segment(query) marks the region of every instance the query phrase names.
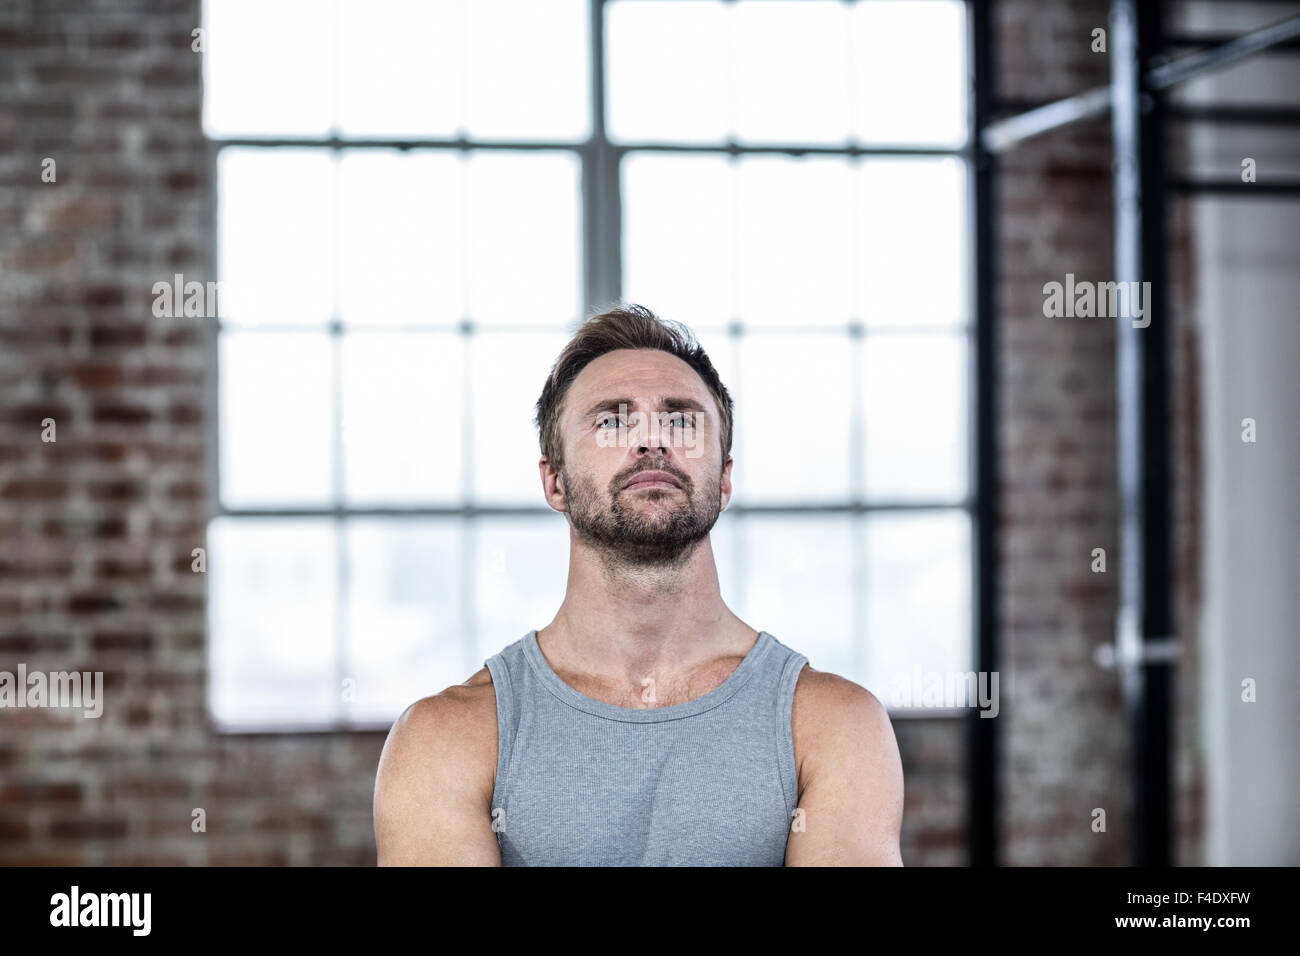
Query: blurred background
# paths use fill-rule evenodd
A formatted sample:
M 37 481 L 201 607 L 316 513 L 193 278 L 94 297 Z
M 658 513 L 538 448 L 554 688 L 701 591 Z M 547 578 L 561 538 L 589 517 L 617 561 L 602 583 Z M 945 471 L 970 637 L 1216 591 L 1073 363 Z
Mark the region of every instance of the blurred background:
M 692 327 L 736 399 L 735 499 L 712 533 L 724 598 L 738 615 L 889 704 L 907 776 L 902 853 L 907 865 L 1297 864 L 1300 860 L 1297 615 L 1300 319 L 1299 3 L 1150 3 L 954 0 L 1 0 L 0 52 L 0 671 L 103 671 L 104 716 L 54 709 L 0 709 L 0 864 L 373 864 L 372 789 L 383 737 L 405 705 L 472 675 L 488 656 L 551 619 L 564 594 L 568 524 L 542 502 L 533 407 L 557 352 L 584 315 L 629 301 Z M 1044 313 L 1045 283 L 1151 280 L 1152 325 Z M 896 694 L 924 676 L 998 672 L 997 716 Z M 1147 71 L 1276 23 L 1291 23 L 1261 51 L 1159 88 Z

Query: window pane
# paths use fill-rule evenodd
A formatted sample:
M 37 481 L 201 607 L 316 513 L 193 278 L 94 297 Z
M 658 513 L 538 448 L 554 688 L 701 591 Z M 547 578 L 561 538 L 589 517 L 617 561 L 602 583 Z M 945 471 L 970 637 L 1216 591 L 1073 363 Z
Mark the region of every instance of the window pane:
M 731 395 L 734 403 L 736 400 L 735 386 L 737 381 L 736 368 L 736 342 L 727 329 L 693 324 L 691 328 L 696 340 L 705 351 Z M 735 425 L 733 420 L 733 451 L 736 442 Z M 711 405 L 710 410 L 716 412 Z
M 741 318 L 748 324 L 776 324 L 795 327 L 846 323 L 852 315 L 853 185 L 852 167 L 847 160 L 831 158 L 795 159 L 762 156 L 740 162 L 739 253 L 740 272 L 739 299 Z
M 733 74 L 737 139 L 754 142 L 837 143 L 847 139 L 851 125 L 849 51 L 849 19 L 845 4 L 829 0 L 772 0 L 768 2 L 737 2 L 733 7 L 735 67 Z
M 850 467 L 853 351 L 847 336 L 827 335 L 793 336 L 757 333 L 743 337 L 741 344 L 742 363 L 737 399 L 737 431 L 733 483 L 738 499 L 745 502 L 847 501 L 851 496 Z
M 331 344 L 326 333 L 227 332 L 220 334 L 219 369 L 220 490 L 225 507 L 324 506 L 332 497 Z
M 724 4 L 711 0 L 636 0 L 606 4 L 608 129 L 611 139 L 678 142 L 717 142 L 728 138 L 728 25 Z
M 459 333 L 428 332 L 407 334 L 351 333 L 342 340 L 342 368 L 344 477 L 347 501 L 350 505 L 448 503 L 458 500 L 462 492 L 463 430 L 463 346 Z
M 334 26 L 331 7 L 316 0 L 209 0 L 202 5 L 206 33 L 204 54 L 205 132 L 214 137 L 257 136 L 326 136 L 332 123 L 333 46 Z
M 590 135 L 588 0 L 473 0 L 462 5 L 467 31 L 463 49 L 466 68 L 466 127 L 469 138 L 524 140 L 553 139 L 580 140 Z
M 865 323 L 878 325 L 965 325 L 969 310 L 966 202 L 966 168 L 963 161 L 953 158 L 930 159 L 868 159 L 861 166 L 861 313 Z
M 401 519 L 350 519 L 347 523 L 348 596 L 346 676 L 355 679 L 355 699 L 344 706 L 349 719 L 357 722 L 391 720 L 413 701 L 464 681 L 482 665 L 471 665 L 462 624 L 462 527 L 460 519 Z
M 865 519 L 867 646 L 866 685 L 888 706 L 892 692 L 901 680 L 911 681 L 917 666 L 924 672 L 966 671 L 972 667 L 970 644 L 970 522 L 966 513 L 957 510 L 923 514 L 870 514 Z
M 557 512 L 535 517 L 519 518 L 483 518 L 474 523 L 476 591 L 476 662 L 481 666 L 484 660 L 533 629 L 541 629 L 552 621 L 565 596 L 569 547 L 569 526 L 565 517 Z
M 339 0 L 339 126 L 345 137 L 419 137 L 452 138 L 457 134 L 461 111 L 461 80 L 458 5 L 454 0 Z
M 737 382 L 736 340 L 726 328 L 698 325 L 692 325 L 691 329 L 697 341 L 705 351 L 723 383 L 732 394 L 733 402 L 736 398 L 735 389 Z
M 854 3 L 851 12 L 855 70 L 856 135 L 863 143 L 958 146 L 966 140 L 967 70 L 965 10 L 962 2 L 915 2 L 911 0 Z
M 731 165 L 725 157 L 667 157 L 633 153 L 622 162 L 624 289 L 629 300 L 647 305 L 666 317 L 691 323 L 719 324 L 731 321 L 735 315 L 733 271 L 733 177 Z
M 225 148 L 219 153 L 220 403 L 220 490 L 226 508 L 330 506 L 336 489 L 350 508 L 457 504 L 542 505 L 533 404 L 571 326 L 583 313 L 581 162 L 567 150 L 412 151 Z M 961 2 L 634 0 L 338 0 L 337 33 L 329 3 L 224 1 L 207 5 L 206 128 L 214 135 L 327 136 L 335 106 L 342 135 L 582 141 L 589 133 L 589 8 L 605 9 L 608 134 L 617 141 L 792 143 L 962 145 L 966 135 L 965 13 Z M 737 400 L 736 503 L 837 503 L 863 491 L 870 500 L 961 500 L 968 492 L 968 255 L 964 160 L 631 154 L 620 163 L 623 297 L 690 324 Z M 216 519 L 210 527 L 211 702 L 217 720 L 247 728 L 390 720 L 413 701 L 462 681 L 505 645 L 550 622 L 564 597 L 570 529 L 562 514 L 481 518 Z M 896 673 L 969 667 L 970 519 L 962 510 L 920 513 L 721 515 L 710 536 L 724 598 L 744 619 L 887 699 Z M 379 331 L 377 326 L 454 323 L 472 320 L 477 333 Z M 865 321 L 865 339 L 797 329 Z M 319 332 L 238 331 L 273 324 L 317 325 Z M 334 316 L 349 328 L 336 344 L 325 331 Z M 954 333 L 907 334 L 918 325 L 951 327 Z M 356 680 L 354 700 L 342 701 L 342 678 Z
M 744 607 L 737 615 L 758 630 L 765 630 L 807 656 L 813 667 L 856 679 L 854 641 L 852 523 L 843 516 L 775 517 L 747 515 L 739 524 L 746 585 Z
M 342 686 L 336 681 L 336 533 L 330 519 L 216 518 L 208 528 L 209 613 L 212 637 L 209 650 L 209 699 L 214 717 L 220 725 L 245 727 L 311 725 L 336 719 L 340 711 Z
M 325 324 L 333 313 L 333 207 L 334 169 L 329 153 L 323 150 L 226 148 L 220 151 L 218 161 L 219 274 L 223 317 L 238 325 L 280 325 Z
M 863 345 L 863 416 L 866 437 L 861 447 L 868 499 L 959 501 L 967 493 L 967 457 L 970 405 L 968 386 L 969 345 L 965 335 L 868 335 Z
M 457 323 L 463 318 L 464 304 L 460 192 L 461 163 L 455 152 L 411 153 L 357 150 L 343 153 L 340 168 L 340 306 L 342 321 L 351 324 L 415 324 L 424 322 Z
M 518 152 L 473 153 L 467 166 L 466 224 L 468 231 L 469 309 L 476 322 L 563 326 L 573 321 L 580 311 L 580 221 L 579 202 L 580 166 L 572 153 Z
M 508 503 L 546 506 L 538 470 L 540 454 L 537 428 L 534 424 L 535 405 L 552 366 L 569 337 L 563 334 L 483 333 L 473 339 L 472 412 L 474 479 L 471 495 L 481 503 Z

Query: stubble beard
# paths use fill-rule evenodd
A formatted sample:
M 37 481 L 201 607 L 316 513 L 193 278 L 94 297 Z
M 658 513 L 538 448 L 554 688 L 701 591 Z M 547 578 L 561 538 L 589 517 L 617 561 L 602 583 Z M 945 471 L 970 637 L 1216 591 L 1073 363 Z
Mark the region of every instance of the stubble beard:
M 565 468 L 561 474 L 569 505 L 568 516 L 573 528 L 584 541 L 602 553 L 610 565 L 625 567 L 668 567 L 683 564 L 711 530 L 720 513 L 719 478 L 706 482 L 702 495 L 696 497 L 691 479 L 678 475 L 683 490 L 653 489 L 626 492 L 622 486 L 637 469 L 616 475 L 602 496 L 593 478 L 585 474 L 574 475 Z M 633 495 L 653 500 L 671 497 L 681 500 L 670 510 L 659 509 L 650 514 L 631 499 Z

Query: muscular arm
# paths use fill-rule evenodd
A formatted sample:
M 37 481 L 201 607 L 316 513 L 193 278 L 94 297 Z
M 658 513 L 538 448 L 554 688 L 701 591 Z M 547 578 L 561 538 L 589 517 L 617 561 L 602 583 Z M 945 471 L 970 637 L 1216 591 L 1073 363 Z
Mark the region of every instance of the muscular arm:
M 792 721 L 799 779 L 799 803 L 805 829 L 789 833 L 785 861 L 787 866 L 902 866 L 899 843 L 903 802 L 903 775 L 896 741 L 885 707 L 866 689 L 839 676 L 805 667 L 797 683 Z
M 374 794 L 374 823 L 379 865 L 501 866 L 497 837 L 491 827 L 491 798 L 494 784 L 496 752 L 495 700 L 490 683 L 473 686 L 474 679 L 412 704 L 396 721 L 385 743 L 379 765 Z

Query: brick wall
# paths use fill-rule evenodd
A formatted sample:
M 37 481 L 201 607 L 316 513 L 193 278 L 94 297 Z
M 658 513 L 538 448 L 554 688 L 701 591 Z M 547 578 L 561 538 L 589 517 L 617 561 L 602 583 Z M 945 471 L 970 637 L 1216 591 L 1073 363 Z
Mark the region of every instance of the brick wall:
M 998 176 L 1000 229 L 998 289 L 1001 387 L 1002 583 L 1003 760 L 1000 782 L 1005 863 L 1020 865 L 1125 863 L 1128 805 L 1127 736 L 1117 678 L 1092 664 L 1093 647 L 1112 640 L 1118 578 L 1114 347 L 1114 321 L 1094 318 L 1048 318 L 1043 315 L 1044 282 L 1109 279 L 1113 274 L 1110 120 L 1105 116 L 1028 140 L 1001 157 Z M 1072 94 L 1108 81 L 1108 57 L 1090 50 L 1092 28 L 1106 25 L 1104 4 L 1000 3 L 999 97 L 1034 102 Z M 1094 833 L 1090 826 L 1094 807 L 1106 809 L 1108 833 Z M 1108 572 L 1096 575 L 1091 569 L 1093 548 L 1105 548 Z
M 202 546 L 208 506 L 206 374 L 208 342 L 201 320 L 156 319 L 151 315 L 152 284 L 177 272 L 205 278 L 212 205 L 201 119 L 201 63 L 189 44 L 200 17 L 199 2 L 19 0 L 0 8 L 0 537 L 0 670 L 102 670 L 111 706 L 98 721 L 55 710 L 10 711 L 0 715 L 0 863 L 364 863 L 374 861 L 369 802 L 382 736 L 306 735 L 225 738 L 208 730 L 205 717 L 205 579 L 190 570 L 192 548 Z M 191 812 L 206 810 L 207 833 L 191 833 Z M 56 182 L 41 182 L 41 159 L 56 160 Z M 56 419 L 56 442 L 40 440 L 44 418 Z
M 152 284 L 177 272 L 201 278 L 211 258 L 212 186 L 201 128 L 201 66 L 189 38 L 200 17 L 198 0 L 11 0 L 0 9 L 0 670 L 102 670 L 114 706 L 93 722 L 51 709 L 0 713 L 0 863 L 211 863 L 368 864 L 374 860 L 370 804 L 382 734 L 216 735 L 205 724 L 205 578 L 190 571 L 190 549 L 201 546 L 209 507 L 206 383 L 210 343 L 201 322 L 152 318 Z M 1003 856 L 1010 863 L 1124 863 L 1127 850 L 1127 737 L 1116 678 L 1091 664 L 1092 646 L 1111 640 L 1116 583 L 1113 328 L 1104 320 L 1045 320 L 1041 284 L 1068 272 L 1099 280 L 1111 274 L 1109 127 L 1098 121 L 1027 143 L 1004 160 L 1000 182 L 1001 467 L 1003 476 Z M 1087 50 L 1090 28 L 1104 24 L 1104 5 L 1006 2 L 1000 16 L 1003 96 L 1038 99 L 1104 81 L 1107 63 Z M 959 721 L 916 719 L 895 722 L 908 780 L 902 856 L 911 866 L 964 862 L 964 735 Z M 1088 570 L 1091 548 L 1106 547 L 1112 572 L 1099 577 Z M 1109 809 L 1109 833 L 1092 834 L 1088 814 L 1097 805 Z M 207 833 L 191 833 L 191 812 L 206 810 Z M 40 181 L 44 157 L 56 160 L 57 182 Z M 57 441 L 40 440 L 45 418 L 56 419 Z

